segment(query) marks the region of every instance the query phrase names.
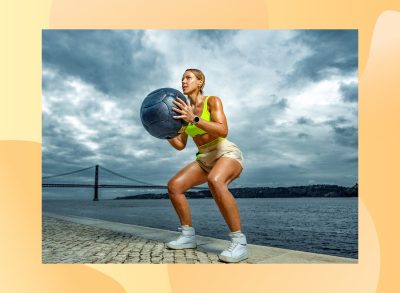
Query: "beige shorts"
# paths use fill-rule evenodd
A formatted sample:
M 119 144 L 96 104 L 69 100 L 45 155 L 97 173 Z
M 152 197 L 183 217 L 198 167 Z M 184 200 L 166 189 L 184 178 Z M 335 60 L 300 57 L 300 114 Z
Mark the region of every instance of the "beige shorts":
M 196 160 L 202 169 L 209 173 L 215 164 L 217 160 L 221 157 L 226 157 L 234 159 L 240 163 L 243 169 L 243 156 L 241 151 L 236 144 L 232 143 L 232 142 L 225 138 L 218 138 L 213 141 L 202 146 L 198 147 L 199 151 L 196 155 Z

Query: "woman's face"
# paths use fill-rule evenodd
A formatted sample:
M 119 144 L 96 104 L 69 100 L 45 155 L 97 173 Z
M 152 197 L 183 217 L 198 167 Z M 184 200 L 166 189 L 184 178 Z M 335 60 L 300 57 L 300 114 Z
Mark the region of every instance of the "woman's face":
M 187 95 L 197 90 L 201 87 L 202 81 L 197 78 L 191 71 L 185 71 L 185 72 L 182 78 L 182 87 L 183 93 Z

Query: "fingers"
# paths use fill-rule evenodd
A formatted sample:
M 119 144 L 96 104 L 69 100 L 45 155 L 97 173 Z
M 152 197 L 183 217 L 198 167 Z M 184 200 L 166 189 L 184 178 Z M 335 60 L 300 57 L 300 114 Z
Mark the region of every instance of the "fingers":
M 173 107 L 172 110 L 179 113 L 184 113 L 184 111 L 180 109 Z
M 189 123 L 188 116 L 192 115 L 193 114 L 193 110 L 189 100 L 188 98 L 186 102 L 181 99 L 178 97 L 176 97 L 176 100 L 171 101 L 179 108 L 173 107 L 172 110 L 182 115 L 171 116 L 175 119 L 182 119 Z
M 188 103 L 184 101 L 178 97 L 176 97 L 176 100 L 185 105 Z
M 177 109 L 173 111 L 175 111 L 181 113 L 193 114 L 193 108 L 189 105 L 188 105 L 181 100 L 182 99 L 176 98 L 180 100 L 171 101 L 181 109 L 174 108 L 172 109 Z
M 188 106 L 187 105 L 187 104 L 182 101 L 181 99 L 177 98 L 177 100 L 175 100 L 172 102 L 180 108 L 183 109 Z
M 191 107 L 191 104 L 190 99 L 186 99 L 186 101 L 184 101 L 178 97 L 177 96 L 175 101 L 183 106 L 186 106 Z

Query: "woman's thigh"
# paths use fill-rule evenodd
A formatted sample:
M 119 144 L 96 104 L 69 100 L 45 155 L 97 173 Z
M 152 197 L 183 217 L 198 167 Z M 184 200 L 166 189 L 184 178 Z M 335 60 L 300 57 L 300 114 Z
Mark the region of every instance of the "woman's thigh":
M 186 166 L 179 171 L 176 175 L 172 177 L 168 183 L 168 187 L 169 191 L 182 193 L 194 186 L 196 186 L 207 182 L 208 173 L 201 168 L 197 162 L 192 162 Z
M 210 172 L 208 176 L 208 181 L 214 183 L 226 184 L 227 185 L 240 175 L 243 169 L 242 165 L 234 159 L 225 157 L 220 157 L 217 161 Z

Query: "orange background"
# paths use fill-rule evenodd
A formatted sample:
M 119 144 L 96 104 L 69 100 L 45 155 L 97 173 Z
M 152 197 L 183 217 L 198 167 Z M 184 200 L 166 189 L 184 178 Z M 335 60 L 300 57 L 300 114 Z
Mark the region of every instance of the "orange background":
M 116 0 L 112 1 L 98 0 L 36 0 L 8 0 L 0 2 L 2 41 L 0 52 L 1 63 L 0 134 L 0 228 L 1 242 L 0 292 L 9 292 L 226 292 L 400 292 L 396 266 L 399 261 L 398 211 L 400 190 L 398 183 L 399 166 L 400 84 L 400 1 L 286 0 L 265 1 L 253 0 L 186 1 L 178 0 Z M 41 265 L 41 30 L 55 28 L 176 29 L 220 28 L 263 29 L 350 28 L 359 30 L 359 249 L 359 263 L 350 265 L 162 265 Z

